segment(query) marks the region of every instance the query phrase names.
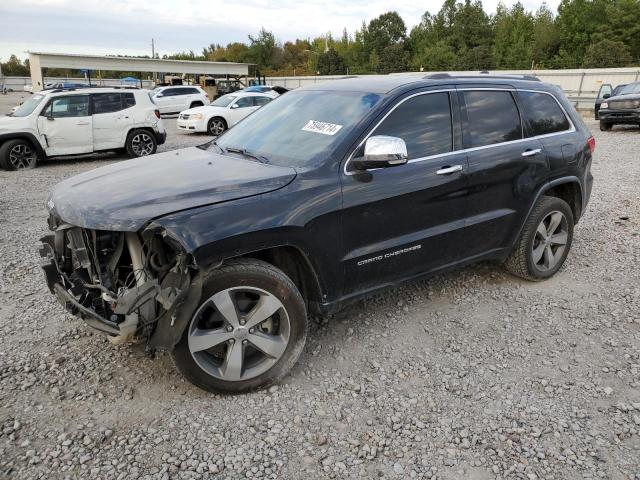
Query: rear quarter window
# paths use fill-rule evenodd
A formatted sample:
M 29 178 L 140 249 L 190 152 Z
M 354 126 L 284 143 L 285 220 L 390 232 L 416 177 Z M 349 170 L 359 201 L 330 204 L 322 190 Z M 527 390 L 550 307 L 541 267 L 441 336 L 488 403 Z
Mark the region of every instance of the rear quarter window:
M 520 91 L 519 96 L 523 107 L 525 111 L 524 113 L 529 123 L 530 136 L 535 136 L 548 134 L 565 131 L 571 128 L 570 122 L 554 97 L 545 93 Z

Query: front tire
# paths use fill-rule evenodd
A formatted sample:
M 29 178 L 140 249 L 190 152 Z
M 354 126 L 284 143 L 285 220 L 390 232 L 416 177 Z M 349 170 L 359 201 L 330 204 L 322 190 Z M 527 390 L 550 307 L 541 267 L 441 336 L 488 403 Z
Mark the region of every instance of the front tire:
M 211 392 L 242 392 L 266 386 L 279 381 L 290 371 L 304 348 L 308 327 L 305 304 L 296 286 L 282 271 L 263 261 L 251 259 L 238 259 L 227 262 L 211 272 L 205 282 L 200 303 L 172 354 L 175 364 L 184 377 L 196 386 Z
M 551 277 L 561 268 L 569 252 L 572 243 L 574 226 L 574 217 L 571 209 L 565 201 L 556 197 L 543 196 L 535 206 L 524 226 L 519 239 L 505 264 L 506 269 L 511 273 L 522 278 L 533 281 L 540 281 Z
M 613 124 L 608 122 L 600 121 L 600 125 L 599 123 L 600 129 L 602 131 L 609 131 L 612 129 L 613 125 Z
M 147 156 L 155 153 L 157 149 L 157 141 L 154 134 L 144 129 L 136 129 L 129 133 L 125 145 L 128 155 L 133 158 L 138 157 Z
M 208 121 L 207 127 L 207 131 L 210 135 L 217 136 L 223 133 L 228 127 L 227 123 L 223 118 L 219 117 L 214 117 Z
M 39 159 L 37 151 L 29 141 L 22 139 L 16 139 L 7 141 L 0 146 L 0 167 L 9 171 L 13 171 L 23 169 L 32 169 L 36 167 Z

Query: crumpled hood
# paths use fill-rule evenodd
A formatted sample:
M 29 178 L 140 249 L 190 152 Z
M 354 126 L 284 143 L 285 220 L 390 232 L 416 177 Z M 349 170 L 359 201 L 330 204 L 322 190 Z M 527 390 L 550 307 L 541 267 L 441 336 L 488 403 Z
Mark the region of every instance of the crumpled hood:
M 193 147 L 116 163 L 75 176 L 63 181 L 55 186 L 47 203 L 48 209 L 66 223 L 90 229 L 118 231 L 137 231 L 149 220 L 178 211 L 270 192 L 286 186 L 296 177 L 294 168 L 263 164 L 249 159 L 219 154 Z

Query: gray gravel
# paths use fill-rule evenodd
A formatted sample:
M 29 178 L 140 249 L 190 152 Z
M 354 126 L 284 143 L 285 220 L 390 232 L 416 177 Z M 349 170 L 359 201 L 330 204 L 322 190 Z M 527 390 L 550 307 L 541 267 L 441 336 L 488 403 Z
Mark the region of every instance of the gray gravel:
M 566 266 L 553 280 L 535 284 L 512 278 L 495 265 L 483 264 L 390 291 L 354 305 L 334 317 L 315 321 L 303 357 L 282 385 L 238 397 L 207 394 L 182 380 L 165 354 L 149 359 L 139 346 L 113 346 L 64 313 L 46 289 L 35 248 L 38 238 L 47 233 L 44 204 L 49 187 L 70 175 L 119 160 L 115 157 L 46 163 L 34 171 L 0 174 L 0 479 L 106 479 L 308 478 L 561 479 L 640 479 L 640 129 L 622 129 L 601 133 L 591 121 L 598 145 L 593 171 L 596 183 L 588 212 L 576 229 L 576 237 Z M 172 132 L 167 148 L 204 140 Z

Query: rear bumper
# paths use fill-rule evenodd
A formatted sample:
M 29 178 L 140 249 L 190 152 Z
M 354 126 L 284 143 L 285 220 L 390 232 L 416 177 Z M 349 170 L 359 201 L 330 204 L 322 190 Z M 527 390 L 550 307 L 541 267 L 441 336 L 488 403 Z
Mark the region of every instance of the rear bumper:
M 640 110 L 636 109 L 632 110 L 621 110 L 599 109 L 598 116 L 601 121 L 613 124 L 640 124 Z
M 167 136 L 166 130 L 162 132 L 157 132 L 156 135 L 157 144 L 160 145 L 164 144 L 166 140 Z

